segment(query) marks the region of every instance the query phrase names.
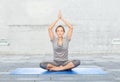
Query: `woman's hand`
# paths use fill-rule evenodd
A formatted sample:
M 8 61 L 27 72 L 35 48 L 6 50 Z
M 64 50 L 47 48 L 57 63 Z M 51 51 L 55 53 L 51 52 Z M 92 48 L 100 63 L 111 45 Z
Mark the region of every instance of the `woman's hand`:
M 59 19 L 62 19 L 62 16 L 61 11 L 59 11 L 58 16 Z

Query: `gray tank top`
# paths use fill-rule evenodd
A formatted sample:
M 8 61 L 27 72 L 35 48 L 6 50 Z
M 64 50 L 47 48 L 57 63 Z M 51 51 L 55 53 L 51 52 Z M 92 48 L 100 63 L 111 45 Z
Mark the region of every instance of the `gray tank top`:
M 64 38 L 63 36 L 63 42 L 61 46 L 58 45 L 58 38 L 56 37 L 52 40 L 51 40 L 53 47 L 54 56 L 54 60 L 59 61 L 67 61 L 68 59 L 68 51 L 69 41 L 70 41 L 66 35 Z

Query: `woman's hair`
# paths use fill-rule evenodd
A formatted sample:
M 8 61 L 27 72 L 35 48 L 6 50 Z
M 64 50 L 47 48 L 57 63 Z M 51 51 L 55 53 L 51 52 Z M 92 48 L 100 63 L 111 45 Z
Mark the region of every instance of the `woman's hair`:
M 57 32 L 57 30 L 60 26 L 62 28 L 65 33 L 65 30 L 63 26 L 62 25 L 58 25 L 56 29 L 55 28 L 55 32 Z

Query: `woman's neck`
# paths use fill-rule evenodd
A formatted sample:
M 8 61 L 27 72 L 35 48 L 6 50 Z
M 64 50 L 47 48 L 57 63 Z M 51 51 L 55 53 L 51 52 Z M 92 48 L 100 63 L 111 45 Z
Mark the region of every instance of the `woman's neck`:
M 58 42 L 57 42 L 59 46 L 62 46 L 63 42 L 62 39 L 63 41 L 63 37 L 59 37 L 58 40 Z
M 59 37 L 58 40 L 62 40 L 63 38 L 64 37 Z

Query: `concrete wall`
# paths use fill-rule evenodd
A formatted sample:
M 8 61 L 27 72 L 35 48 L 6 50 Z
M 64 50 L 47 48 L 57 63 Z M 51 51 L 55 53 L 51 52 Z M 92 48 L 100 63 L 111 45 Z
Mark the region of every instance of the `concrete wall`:
M 63 13 L 63 17 L 67 20 L 73 25 L 74 29 L 72 39 L 70 43 L 70 53 L 120 53 L 120 32 L 119 34 L 120 28 L 120 9 L 119 11 L 120 5 L 119 6 L 120 1 L 118 0 L 58 0 L 8 0 L 0 0 L 0 53 L 3 54 L 45 54 L 52 53 L 52 46 L 50 41 L 49 40 L 47 29 L 50 24 L 57 18 L 57 14 L 60 9 Z M 61 24 L 65 25 L 61 21 L 56 25 Z

